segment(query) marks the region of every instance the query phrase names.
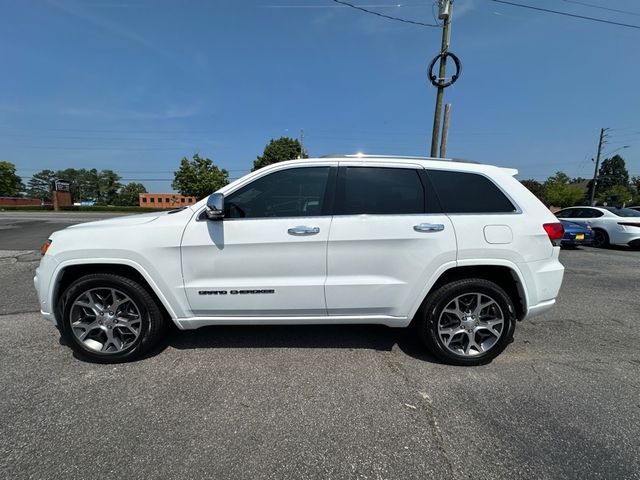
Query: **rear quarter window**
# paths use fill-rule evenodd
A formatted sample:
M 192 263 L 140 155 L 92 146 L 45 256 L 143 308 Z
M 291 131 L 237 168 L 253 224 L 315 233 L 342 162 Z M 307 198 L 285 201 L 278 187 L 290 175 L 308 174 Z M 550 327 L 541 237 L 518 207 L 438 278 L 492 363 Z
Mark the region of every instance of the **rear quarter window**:
M 477 173 L 436 170 L 427 170 L 445 213 L 513 213 L 518 210 L 505 194 L 491 180 L 484 176 Z

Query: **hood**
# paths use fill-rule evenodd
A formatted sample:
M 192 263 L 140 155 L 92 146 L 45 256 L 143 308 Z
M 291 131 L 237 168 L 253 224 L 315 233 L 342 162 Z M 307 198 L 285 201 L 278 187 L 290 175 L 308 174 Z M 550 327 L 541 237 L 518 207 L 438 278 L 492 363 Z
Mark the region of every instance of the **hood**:
M 88 222 L 72 225 L 66 228 L 66 230 L 71 229 L 93 228 L 98 227 L 134 226 L 149 223 L 159 218 L 159 217 L 167 215 L 168 212 L 153 212 L 141 214 L 124 216 L 95 221 Z

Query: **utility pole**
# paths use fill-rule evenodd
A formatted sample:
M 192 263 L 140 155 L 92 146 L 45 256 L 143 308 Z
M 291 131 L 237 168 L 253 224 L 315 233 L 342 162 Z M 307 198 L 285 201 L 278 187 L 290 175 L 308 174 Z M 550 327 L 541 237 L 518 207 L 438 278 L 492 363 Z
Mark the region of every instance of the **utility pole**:
M 609 128 L 601 128 L 598 145 L 596 161 L 595 162 L 595 167 L 591 190 L 590 201 L 590 205 L 594 207 L 595 201 L 595 195 L 597 184 L 598 173 L 600 161 L 601 156 L 602 148 L 605 142 L 605 135 Z
M 450 117 L 451 105 L 452 104 L 448 103 L 445 106 L 444 119 L 444 123 L 442 129 L 442 136 L 440 144 L 440 148 L 439 157 L 444 158 L 446 157 L 446 153 L 448 137 L 449 121 Z
M 300 132 L 300 140 L 301 150 L 300 157 L 301 159 L 304 158 L 304 129 L 301 129 Z
M 440 128 L 442 112 L 442 105 L 445 87 L 441 84 L 446 74 L 446 63 L 447 57 L 443 54 L 448 51 L 450 38 L 450 27 L 452 19 L 453 0 L 439 0 L 440 13 L 439 18 L 443 19 L 442 39 L 441 46 L 441 55 L 439 69 L 439 83 L 437 90 L 436 102 L 434 116 L 432 137 L 431 150 L 431 157 L 436 157 L 438 153 L 438 140 L 440 132 Z

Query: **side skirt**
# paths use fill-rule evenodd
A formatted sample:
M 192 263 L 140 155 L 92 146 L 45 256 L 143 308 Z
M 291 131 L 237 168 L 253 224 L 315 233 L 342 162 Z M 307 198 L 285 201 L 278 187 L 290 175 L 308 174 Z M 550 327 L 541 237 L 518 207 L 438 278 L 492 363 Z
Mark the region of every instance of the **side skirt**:
M 406 327 L 410 324 L 410 319 L 403 317 L 398 317 L 379 315 L 373 316 L 307 316 L 285 317 L 195 317 L 174 319 L 174 321 L 181 330 L 195 329 L 206 326 L 217 325 L 327 325 L 350 324 L 370 324 L 383 325 L 391 327 Z

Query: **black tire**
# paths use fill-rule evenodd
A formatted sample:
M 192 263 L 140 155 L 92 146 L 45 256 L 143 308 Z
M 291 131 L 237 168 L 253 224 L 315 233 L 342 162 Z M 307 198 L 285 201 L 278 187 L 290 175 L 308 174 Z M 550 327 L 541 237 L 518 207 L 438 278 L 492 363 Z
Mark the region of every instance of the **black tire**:
M 508 345 L 512 340 L 516 322 L 514 305 L 511 299 L 501 287 L 490 281 L 478 278 L 470 278 L 451 282 L 440 287 L 428 296 L 416 319 L 420 337 L 427 348 L 435 357 L 447 364 L 465 366 L 479 365 L 488 363 L 498 356 Z M 438 324 L 445 309 L 457 298 L 464 295 L 471 296 L 475 293 L 495 301 L 503 318 L 499 336 L 485 352 L 468 355 L 456 353 L 448 348 L 438 332 Z M 461 332 L 460 339 L 468 338 L 466 333 Z M 475 336 L 484 334 L 472 333 L 474 340 L 481 337 Z
M 609 246 L 610 242 L 609 237 L 606 231 L 601 229 L 597 228 L 593 230 L 593 235 L 592 246 L 599 248 L 605 248 Z
M 121 275 L 102 273 L 85 275 L 74 281 L 65 291 L 61 297 L 58 310 L 61 314 L 59 325 L 63 340 L 78 354 L 83 357 L 99 363 L 119 363 L 136 359 L 154 347 L 162 337 L 166 329 L 167 321 L 165 314 L 149 291 L 137 282 Z M 101 352 L 87 347 L 72 331 L 72 308 L 75 302 L 87 292 L 96 289 L 114 289 L 125 294 L 133 301 L 139 312 L 140 327 L 137 338 L 121 350 L 114 352 Z

